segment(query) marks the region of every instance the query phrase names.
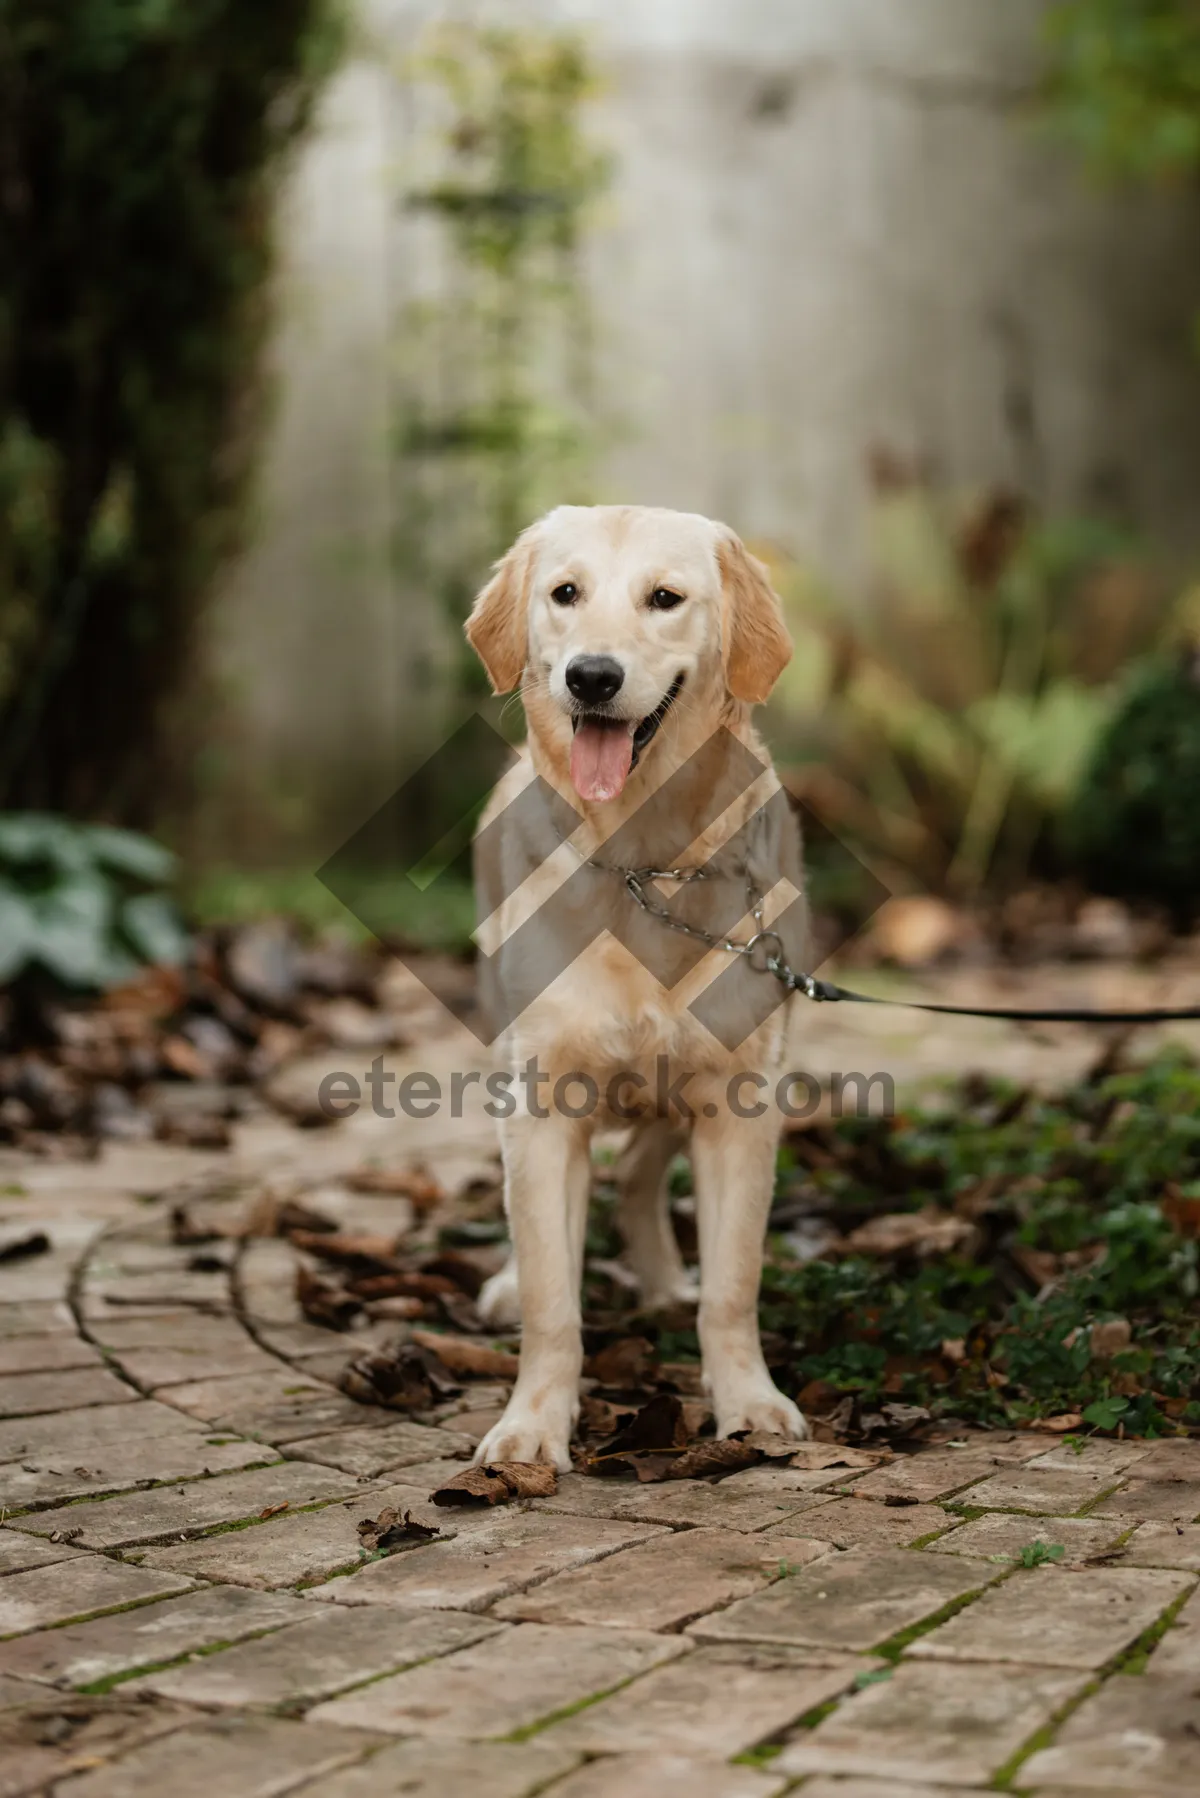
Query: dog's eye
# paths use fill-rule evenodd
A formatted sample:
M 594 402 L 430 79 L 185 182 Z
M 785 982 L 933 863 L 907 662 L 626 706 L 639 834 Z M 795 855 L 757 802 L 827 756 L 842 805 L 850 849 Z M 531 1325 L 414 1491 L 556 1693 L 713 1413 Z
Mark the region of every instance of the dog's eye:
M 662 610 L 671 610 L 683 603 L 684 595 L 664 587 L 658 587 L 650 594 L 649 603 L 653 609 Z
M 550 595 L 556 604 L 564 606 L 572 605 L 578 598 L 578 589 L 574 583 L 566 582 L 555 587 Z

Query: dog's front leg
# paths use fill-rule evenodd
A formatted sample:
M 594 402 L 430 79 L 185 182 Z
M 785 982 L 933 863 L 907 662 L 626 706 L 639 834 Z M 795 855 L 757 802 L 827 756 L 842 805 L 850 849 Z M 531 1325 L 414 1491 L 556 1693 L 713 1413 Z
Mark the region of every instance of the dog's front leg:
M 515 1253 L 522 1325 L 519 1375 L 504 1415 L 479 1444 L 475 1461 L 550 1462 L 563 1471 L 570 1469 L 569 1442 L 579 1408 L 578 1387 L 582 1361 L 580 1294 L 590 1170 L 587 1139 L 578 1122 L 553 1114 L 545 1118 L 515 1117 L 504 1127 L 505 1198 Z
M 809 1429 L 799 1409 L 774 1386 L 764 1360 L 759 1336 L 758 1305 L 763 1243 L 773 1192 L 779 1116 L 766 1106 L 761 1117 L 738 1117 L 730 1111 L 728 1091 L 714 1082 L 709 1117 L 698 1104 L 693 1130 L 692 1153 L 700 1253 L 700 1302 L 698 1322 L 705 1385 L 711 1397 L 719 1437 L 744 1429 L 760 1429 L 805 1438 Z M 757 1098 L 747 1086 L 743 1097 L 751 1103 Z

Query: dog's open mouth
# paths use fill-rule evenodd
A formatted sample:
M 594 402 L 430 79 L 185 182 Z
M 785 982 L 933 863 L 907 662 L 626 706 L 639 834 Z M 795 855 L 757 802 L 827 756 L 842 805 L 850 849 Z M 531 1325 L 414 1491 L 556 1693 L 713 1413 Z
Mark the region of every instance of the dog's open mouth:
M 658 706 L 639 722 L 615 718 L 599 713 L 582 713 L 572 718 L 573 738 L 570 767 L 572 781 L 581 798 L 594 802 L 603 802 L 619 796 L 633 768 L 658 731 L 668 711 L 682 689 L 684 678 L 682 674 L 677 675 Z

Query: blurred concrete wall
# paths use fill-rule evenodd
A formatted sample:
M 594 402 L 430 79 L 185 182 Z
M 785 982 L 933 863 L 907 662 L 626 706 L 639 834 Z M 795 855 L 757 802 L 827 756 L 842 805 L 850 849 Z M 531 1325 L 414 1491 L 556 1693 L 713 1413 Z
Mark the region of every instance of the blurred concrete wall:
M 616 181 L 590 236 L 588 276 L 598 322 L 598 390 L 611 432 L 595 495 L 705 510 L 819 565 L 852 590 L 861 576 L 865 452 L 879 442 L 923 456 L 948 484 L 1010 483 L 1060 513 L 1117 509 L 1171 551 L 1190 551 L 1199 536 L 1200 379 L 1188 348 L 1200 263 L 1200 215 L 1190 195 L 1107 190 L 1041 129 L 1036 106 L 1042 0 L 510 0 L 453 8 L 427 0 L 368 0 L 360 50 L 336 83 L 285 206 L 278 410 L 253 546 L 230 578 L 215 615 L 213 657 L 227 700 L 213 752 L 211 820 L 220 839 L 263 858 L 331 849 L 391 787 L 400 758 L 428 727 L 420 692 L 439 627 L 417 595 L 399 595 L 389 560 L 389 389 L 395 317 L 407 298 L 436 286 L 429 223 L 405 223 L 395 200 L 420 117 L 402 62 L 429 22 L 452 18 L 583 27 L 607 80 L 593 132 L 616 156 Z

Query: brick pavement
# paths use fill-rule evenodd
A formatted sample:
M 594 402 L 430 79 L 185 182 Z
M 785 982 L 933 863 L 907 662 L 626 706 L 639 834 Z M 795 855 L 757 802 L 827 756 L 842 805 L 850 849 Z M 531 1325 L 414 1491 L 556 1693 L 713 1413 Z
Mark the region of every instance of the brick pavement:
M 131 1144 L 85 1166 L 3 1163 L 5 1221 L 35 1211 L 52 1253 L 0 1271 L 0 1798 L 190 1798 L 388 1798 L 774 1798 L 951 1798 L 998 1787 L 1056 1798 L 1164 1798 L 1200 1787 L 1200 1443 L 1092 1443 L 1077 1455 L 1043 1437 L 1002 1435 L 929 1450 L 870 1472 L 756 1469 L 720 1483 L 651 1488 L 565 1476 L 553 1498 L 486 1514 L 436 1512 L 427 1496 L 470 1445 L 471 1417 L 414 1421 L 351 1404 L 330 1383 L 338 1357 L 295 1311 L 289 1254 L 264 1241 L 203 1256 L 170 1240 L 171 1193 L 212 1158 Z M 390 1502 L 441 1528 L 439 1540 L 379 1559 L 364 1559 L 354 1525 Z M 334 1181 L 362 1148 L 280 1132 L 259 1156 Z M 341 1193 L 343 1215 L 388 1231 L 408 1223 L 406 1202 Z M 1019 1550 L 1034 1541 L 1065 1548 L 1057 1563 L 1025 1569 Z

